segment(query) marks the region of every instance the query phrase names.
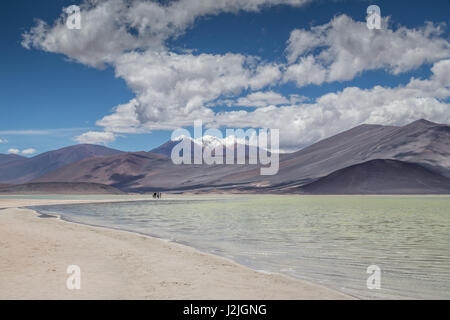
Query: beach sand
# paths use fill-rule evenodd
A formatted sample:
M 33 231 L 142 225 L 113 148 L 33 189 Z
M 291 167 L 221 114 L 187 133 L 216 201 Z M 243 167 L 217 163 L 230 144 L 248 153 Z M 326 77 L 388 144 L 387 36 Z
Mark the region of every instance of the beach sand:
M 261 273 L 237 264 L 227 259 L 204 253 L 190 247 L 130 232 L 90 226 L 63 221 L 58 218 L 39 218 L 35 211 L 18 207 L 33 205 L 90 202 L 74 200 L 35 200 L 18 199 L 10 200 L 0 199 L 0 230 L 0 299 L 216 299 L 225 300 L 248 299 L 351 299 L 347 295 L 315 284 L 278 274 Z M 68 290 L 65 282 L 69 276 L 66 272 L 69 265 L 78 265 L 81 269 L 81 290 Z

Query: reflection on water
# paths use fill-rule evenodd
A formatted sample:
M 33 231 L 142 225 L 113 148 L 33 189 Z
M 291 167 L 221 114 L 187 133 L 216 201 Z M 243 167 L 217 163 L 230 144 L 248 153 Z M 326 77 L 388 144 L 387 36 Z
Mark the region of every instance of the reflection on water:
M 78 222 L 113 227 L 147 234 L 187 244 L 203 251 L 227 257 L 255 269 L 283 273 L 299 278 L 311 280 L 361 298 L 450 298 L 450 197 L 444 196 L 203 196 L 173 196 L 159 201 L 100 204 L 64 205 L 37 208 L 44 213 L 62 213 L 64 218 Z M 369 290 L 366 286 L 367 275 L 366 270 L 369 265 L 378 265 L 382 270 L 380 290 Z

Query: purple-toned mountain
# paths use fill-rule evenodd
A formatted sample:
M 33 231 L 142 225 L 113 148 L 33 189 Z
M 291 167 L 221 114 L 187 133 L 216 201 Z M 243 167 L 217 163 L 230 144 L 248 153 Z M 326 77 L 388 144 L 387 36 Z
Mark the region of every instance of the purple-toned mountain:
M 111 149 L 103 146 L 84 144 L 80 144 L 44 153 L 31 158 L 19 157 L 11 158 L 12 161 L 0 161 L 0 183 L 9 184 L 16 184 L 25 183 L 60 168 L 83 159 L 99 156 L 109 156 L 122 153 L 122 151 Z M 3 154 L 0 159 L 5 158 Z
M 290 187 L 294 188 L 312 182 L 337 170 L 360 163 L 376 159 L 391 159 L 420 164 L 450 179 L 450 126 L 445 124 L 438 124 L 421 119 L 401 127 L 364 124 L 320 141 L 297 152 L 286 154 L 280 156 L 280 169 L 278 175 L 263 177 L 266 186 L 281 188 L 288 192 Z M 250 184 L 262 182 L 257 169 L 252 172 L 248 172 L 246 182 Z M 224 183 L 235 180 L 238 176 L 229 176 Z
M 26 160 L 28 158 L 19 155 L 13 154 L 0 154 L 0 166 L 10 162 L 17 162 Z

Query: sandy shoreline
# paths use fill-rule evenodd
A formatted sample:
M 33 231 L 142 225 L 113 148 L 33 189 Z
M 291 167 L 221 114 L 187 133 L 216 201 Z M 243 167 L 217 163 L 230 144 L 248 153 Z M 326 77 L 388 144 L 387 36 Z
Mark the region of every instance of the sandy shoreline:
M 220 257 L 200 252 L 194 248 L 134 233 L 73 223 L 54 218 L 39 218 L 35 211 L 18 207 L 37 205 L 71 203 L 104 202 L 88 200 L 0 199 L 0 220 L 0 299 L 224 299 L 228 300 L 241 299 L 348 299 L 352 297 L 315 284 L 281 275 L 260 273 Z M 69 276 L 66 272 L 68 265 L 78 265 L 81 269 L 81 290 L 67 290 L 66 281 Z

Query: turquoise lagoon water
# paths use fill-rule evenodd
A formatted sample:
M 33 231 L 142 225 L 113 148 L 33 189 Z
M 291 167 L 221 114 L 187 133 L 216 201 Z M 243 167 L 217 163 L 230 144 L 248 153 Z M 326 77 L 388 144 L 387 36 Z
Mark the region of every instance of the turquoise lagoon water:
M 360 298 L 389 298 L 450 299 L 450 196 L 265 196 L 253 195 L 166 196 L 161 200 L 113 203 L 64 205 L 33 207 L 41 212 L 51 214 L 60 214 L 65 219 L 76 222 L 122 229 L 167 239 L 194 247 L 202 251 L 226 257 L 257 270 L 282 273 L 324 285 Z M 381 270 L 381 289 L 367 289 L 368 265 L 377 265 Z M 109 199 L 114 197 L 98 197 L 94 199 Z M 83 197 L 64 197 L 71 199 Z

